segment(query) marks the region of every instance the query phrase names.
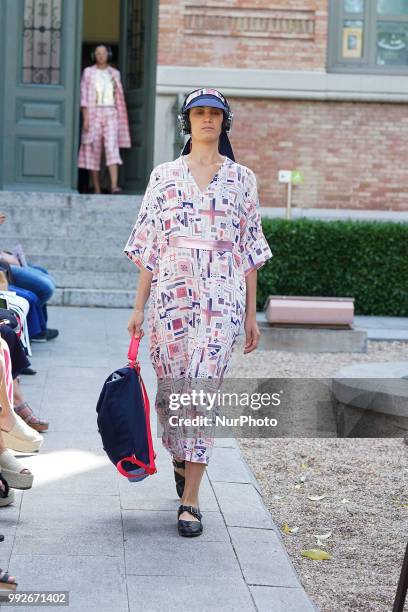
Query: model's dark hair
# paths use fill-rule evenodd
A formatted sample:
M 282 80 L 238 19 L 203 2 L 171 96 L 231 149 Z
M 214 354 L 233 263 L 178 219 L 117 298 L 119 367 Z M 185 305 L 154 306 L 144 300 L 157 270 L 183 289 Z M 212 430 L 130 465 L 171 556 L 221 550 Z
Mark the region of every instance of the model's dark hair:
M 112 59 L 113 54 L 110 45 L 102 42 L 97 44 L 96 44 L 91 52 L 91 60 L 94 64 L 96 60 L 96 49 L 100 47 L 105 47 L 106 50 L 108 54 L 108 61 L 109 63 Z

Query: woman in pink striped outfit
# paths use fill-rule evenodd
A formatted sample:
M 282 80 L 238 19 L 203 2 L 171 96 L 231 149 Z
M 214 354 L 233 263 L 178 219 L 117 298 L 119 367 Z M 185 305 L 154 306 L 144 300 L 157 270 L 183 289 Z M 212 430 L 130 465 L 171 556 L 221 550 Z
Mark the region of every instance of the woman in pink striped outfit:
M 127 110 L 119 71 L 108 64 L 111 53 L 107 46 L 101 44 L 95 48 L 94 54 L 96 62 L 93 66 L 85 68 L 81 81 L 81 107 L 83 114 L 83 127 L 77 167 L 91 170 L 93 184 L 95 193 L 101 193 L 100 181 L 99 176 L 102 148 L 104 146 L 106 161 L 109 170 L 111 182 L 111 193 L 115 194 L 122 193 L 118 185 L 118 166 L 123 163 L 120 155 L 119 148 L 131 148 L 131 143 Z

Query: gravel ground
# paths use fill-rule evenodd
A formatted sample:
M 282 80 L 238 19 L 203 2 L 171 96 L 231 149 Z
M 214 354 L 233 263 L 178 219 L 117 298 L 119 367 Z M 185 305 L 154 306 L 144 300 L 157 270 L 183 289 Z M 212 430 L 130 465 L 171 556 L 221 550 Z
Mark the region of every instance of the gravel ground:
M 264 501 L 278 527 L 287 522 L 289 526 L 299 528 L 295 533 L 283 534 L 285 546 L 305 589 L 322 612 L 391 612 L 408 535 L 408 446 L 400 439 L 293 439 L 244 439 L 237 439 L 244 456 L 259 482 Z M 238 346 L 233 356 L 229 376 L 242 376 L 242 367 L 245 362 L 245 377 L 307 376 L 319 378 L 332 375 L 339 367 L 359 362 L 408 360 L 408 344 L 403 342 L 386 342 L 368 341 L 368 353 L 311 354 L 274 351 L 257 351 L 242 357 L 242 346 Z M 300 550 L 313 548 L 325 549 L 331 556 L 330 560 L 319 561 L 301 557 Z M 326 534 L 331 532 L 331 536 L 318 545 L 314 534 Z M 309 495 L 326 495 L 319 501 L 308 500 Z

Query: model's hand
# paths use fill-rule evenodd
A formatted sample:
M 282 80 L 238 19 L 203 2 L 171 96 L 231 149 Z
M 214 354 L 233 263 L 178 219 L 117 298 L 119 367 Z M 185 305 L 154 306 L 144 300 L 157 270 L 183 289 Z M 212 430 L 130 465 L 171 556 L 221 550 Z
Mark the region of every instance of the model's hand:
M 0 213 L 0 225 L 2 225 L 6 220 L 6 215 L 4 213 Z
M 144 315 L 143 311 L 137 310 L 133 310 L 131 317 L 128 324 L 128 329 L 130 336 L 133 336 L 143 338 L 144 334 L 142 327 L 144 320 Z
M 252 351 L 257 347 L 259 340 L 260 336 L 260 332 L 256 320 L 256 315 L 247 315 L 245 321 L 244 330 L 245 328 L 246 341 L 244 349 L 244 354 L 250 353 Z
M 83 128 L 85 131 L 89 131 L 89 120 L 90 119 L 86 118 L 83 123 Z

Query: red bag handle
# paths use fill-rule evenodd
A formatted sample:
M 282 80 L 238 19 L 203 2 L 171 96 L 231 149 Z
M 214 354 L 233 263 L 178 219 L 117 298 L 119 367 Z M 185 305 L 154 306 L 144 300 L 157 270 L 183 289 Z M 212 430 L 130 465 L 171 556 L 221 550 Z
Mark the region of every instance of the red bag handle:
M 129 347 L 128 352 L 128 359 L 129 363 L 133 368 L 137 363 L 137 358 L 141 337 L 138 337 L 132 336 Z

